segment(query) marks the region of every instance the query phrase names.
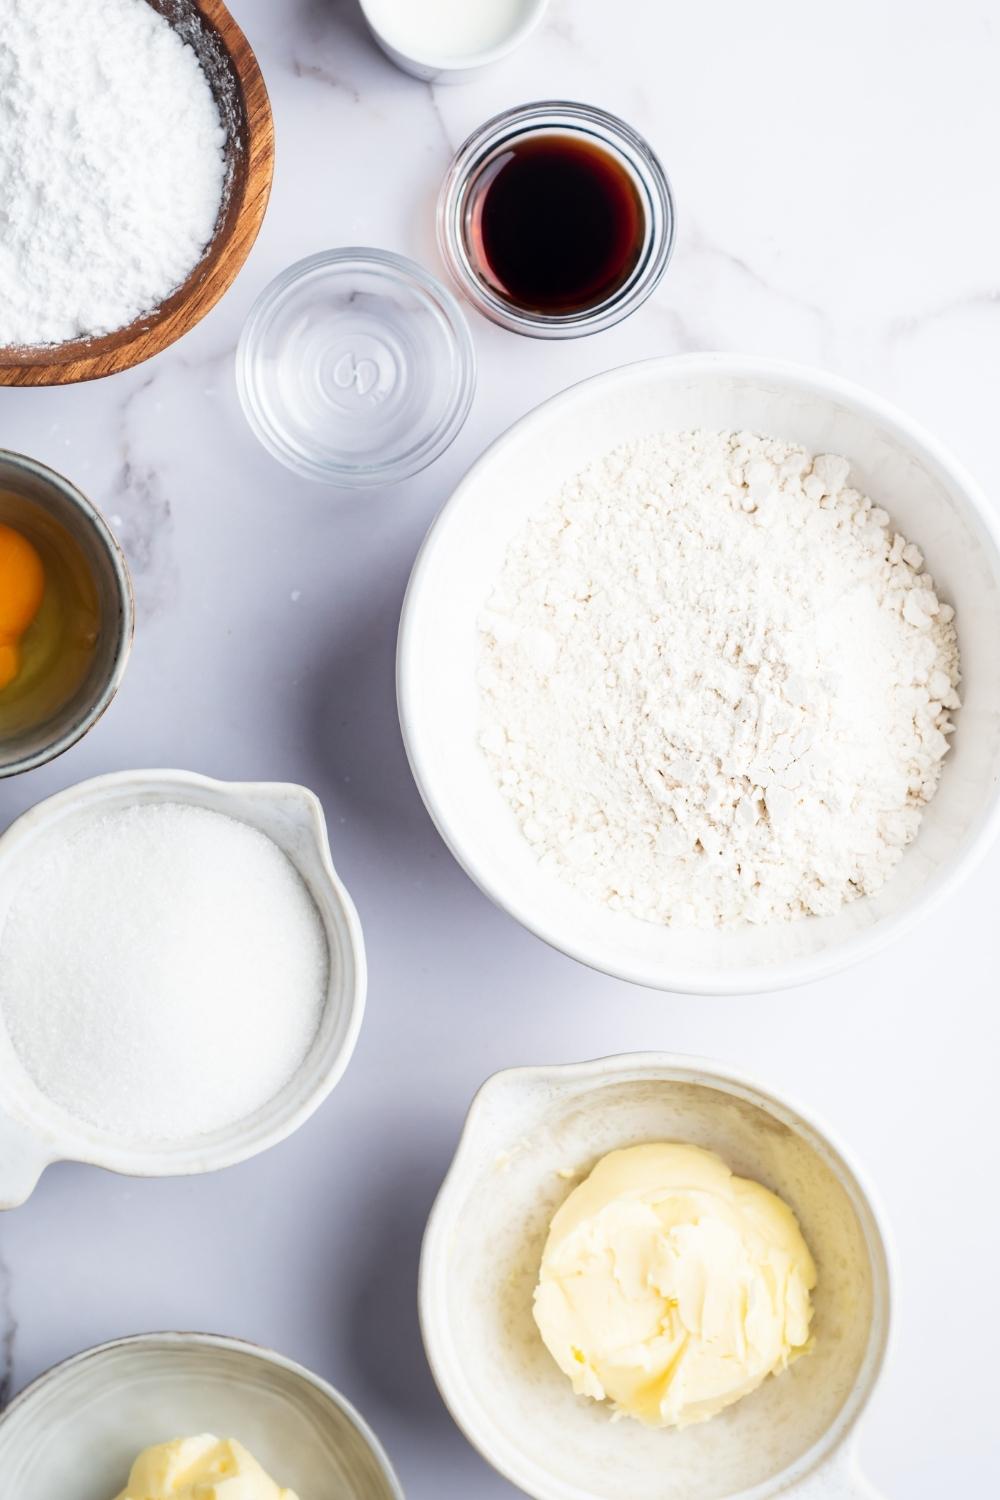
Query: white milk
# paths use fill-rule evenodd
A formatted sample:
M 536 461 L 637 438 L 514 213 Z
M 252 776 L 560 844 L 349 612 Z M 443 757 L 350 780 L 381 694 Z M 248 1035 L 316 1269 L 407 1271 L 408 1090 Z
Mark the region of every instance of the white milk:
M 367 0 L 365 8 L 372 25 L 388 44 L 411 57 L 444 61 L 470 58 L 505 43 L 534 10 L 533 0 Z

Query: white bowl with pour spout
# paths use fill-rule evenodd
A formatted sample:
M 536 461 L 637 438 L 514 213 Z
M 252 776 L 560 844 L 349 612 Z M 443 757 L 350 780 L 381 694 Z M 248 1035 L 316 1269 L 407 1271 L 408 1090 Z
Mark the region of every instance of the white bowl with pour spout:
M 362 1024 L 366 992 L 366 962 L 363 935 L 356 909 L 332 862 L 321 804 L 312 791 L 291 783 L 230 783 L 179 770 L 143 770 L 116 773 L 87 780 L 43 801 L 16 820 L 0 838 L 0 957 L 5 917 L 17 889 L 24 860 L 41 842 L 60 837 L 92 813 L 143 803 L 182 803 L 224 814 L 260 830 L 282 850 L 305 883 L 320 916 L 329 952 L 328 989 L 319 1028 L 309 1051 L 297 1072 L 271 1100 L 248 1116 L 218 1131 L 160 1145 L 125 1141 L 75 1117 L 46 1097 L 35 1085 L 20 1060 L 0 1016 L 0 1209 L 15 1207 L 28 1199 L 45 1167 L 56 1160 L 74 1160 L 135 1176 L 185 1175 L 216 1170 L 244 1160 L 283 1140 L 303 1123 L 330 1093 L 349 1063 Z
M 428 1221 L 420 1268 L 420 1313 L 425 1346 L 441 1394 L 466 1436 L 501 1474 L 536 1500 L 764 1500 L 782 1494 L 801 1500 L 878 1500 L 856 1466 L 856 1426 L 880 1374 L 888 1343 L 893 1272 L 886 1225 L 858 1169 L 828 1128 L 734 1069 L 698 1058 L 646 1052 L 574 1065 L 515 1069 L 497 1074 L 482 1087 L 471 1108 L 458 1151 Z M 678 1430 L 649 1429 L 629 1419 L 614 1420 L 608 1405 L 577 1397 L 542 1342 L 531 1313 L 533 1292 L 551 1217 L 579 1180 L 610 1150 L 650 1141 L 682 1141 L 715 1150 L 737 1174 L 758 1180 L 781 1196 L 794 1210 L 817 1265 L 811 1352 L 710 1421 Z

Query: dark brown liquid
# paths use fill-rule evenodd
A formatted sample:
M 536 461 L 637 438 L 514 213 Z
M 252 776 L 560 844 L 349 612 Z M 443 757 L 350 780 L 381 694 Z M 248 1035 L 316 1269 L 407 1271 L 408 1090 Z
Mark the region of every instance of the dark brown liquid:
M 626 168 L 608 151 L 585 140 L 557 134 L 535 134 L 512 142 L 486 163 L 471 190 L 468 222 L 472 260 L 482 279 L 515 308 L 547 314 L 574 314 L 602 304 L 626 282 L 639 260 L 645 237 L 645 213 L 635 182 Z

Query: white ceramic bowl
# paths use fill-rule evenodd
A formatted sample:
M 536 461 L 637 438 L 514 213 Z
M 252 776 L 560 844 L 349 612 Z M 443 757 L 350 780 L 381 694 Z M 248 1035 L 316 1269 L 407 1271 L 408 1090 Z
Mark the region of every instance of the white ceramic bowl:
M 361 1027 L 366 991 L 366 959 L 360 922 L 350 896 L 333 867 L 321 805 L 313 793 L 298 785 L 275 783 L 226 783 L 176 769 L 121 772 L 85 781 L 34 806 L 0 837 L 0 932 L 19 881 L 19 864 L 36 844 L 69 829 L 94 809 L 154 802 L 184 803 L 223 813 L 260 829 L 283 850 L 304 880 L 322 920 L 330 952 L 330 981 L 318 1034 L 300 1069 L 278 1094 L 255 1113 L 217 1132 L 159 1146 L 125 1142 L 68 1114 L 38 1090 L 22 1064 L 0 1019 L 0 1209 L 15 1206 L 28 1198 L 46 1164 L 62 1159 L 86 1162 L 129 1175 L 148 1176 L 191 1174 L 214 1170 L 247 1159 L 286 1138 L 308 1118 L 331 1091 L 347 1067 Z
M 857 1169 L 825 1128 L 732 1069 L 696 1058 L 643 1053 L 571 1066 L 510 1070 L 490 1079 L 475 1099 L 455 1159 L 429 1219 L 420 1268 L 420 1310 L 425 1346 L 439 1388 L 459 1427 L 493 1466 L 536 1500 L 754 1500 L 789 1491 L 804 1500 L 830 1500 L 874 1494 L 855 1471 L 853 1432 L 881 1368 L 888 1339 L 892 1276 L 884 1226 Z M 681 1140 L 714 1149 L 737 1173 L 762 1181 L 792 1205 L 817 1263 L 812 1352 L 717 1418 L 681 1431 L 659 1431 L 612 1419 L 606 1406 L 577 1397 L 544 1346 L 532 1318 L 532 1295 L 549 1222 L 578 1179 L 611 1149 L 655 1140 Z
M 837 377 L 778 362 L 727 355 L 693 355 L 651 360 L 596 376 L 556 396 L 515 424 L 476 462 L 435 521 L 414 566 L 401 618 L 397 671 L 400 722 L 414 777 L 440 833 L 467 872 L 494 901 L 553 946 L 598 969 L 645 985 L 691 993 L 737 993 L 774 989 L 821 977 L 864 957 L 915 925 L 973 869 L 1000 825 L 1000 539 L 997 514 L 969 475 L 932 437 L 883 400 Z M 937 794 L 925 812 L 921 830 L 883 890 L 830 916 L 764 926 L 703 931 L 664 928 L 594 905 L 556 876 L 543 872 L 500 793 L 478 744 L 477 617 L 500 571 L 506 548 L 527 518 L 587 462 L 624 442 L 657 430 L 694 427 L 757 430 L 802 443 L 808 450 L 846 455 L 858 485 L 884 506 L 906 535 L 921 546 L 940 591 L 955 606 L 962 658 L 964 704 Z
M 205 1334 L 165 1333 L 122 1339 L 85 1351 L 48 1371 L 16 1398 L 0 1419 L 0 1465 L 4 1494 L 15 1500 L 109 1500 L 124 1487 L 133 1459 L 146 1447 L 181 1436 L 210 1432 L 242 1441 L 278 1483 L 292 1488 L 305 1500 L 403 1500 L 403 1491 L 380 1444 L 356 1410 L 326 1382 L 276 1353 L 231 1339 Z
M 540 24 L 548 6 L 548 0 L 518 0 L 512 10 L 511 23 L 505 36 L 491 47 L 462 55 L 438 49 L 424 40 L 416 41 L 414 29 L 393 24 L 392 8 L 377 0 L 360 0 L 361 8 L 373 37 L 383 51 L 397 67 L 422 81 L 436 83 L 459 83 L 471 81 L 483 71 L 504 59 L 525 42 Z M 397 15 L 405 15 L 413 0 L 395 0 Z M 411 8 L 419 14 L 418 7 Z

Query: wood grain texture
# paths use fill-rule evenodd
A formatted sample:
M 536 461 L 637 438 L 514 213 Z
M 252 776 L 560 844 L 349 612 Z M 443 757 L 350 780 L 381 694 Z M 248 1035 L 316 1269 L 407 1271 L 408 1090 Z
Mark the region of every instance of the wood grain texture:
M 263 77 L 248 41 L 221 0 L 148 0 L 195 48 L 209 78 L 227 128 L 230 184 L 214 236 L 205 254 L 184 283 L 156 309 L 125 328 L 96 338 L 71 341 L 60 345 L 22 349 L 0 348 L 0 386 L 58 385 L 99 378 L 125 370 L 161 352 L 195 326 L 231 286 L 255 241 L 267 206 L 274 166 L 274 135 L 272 114 Z

